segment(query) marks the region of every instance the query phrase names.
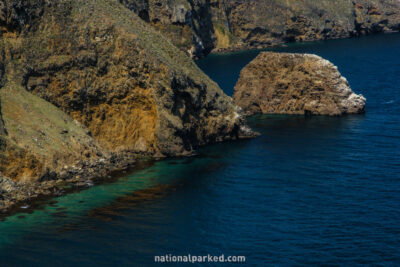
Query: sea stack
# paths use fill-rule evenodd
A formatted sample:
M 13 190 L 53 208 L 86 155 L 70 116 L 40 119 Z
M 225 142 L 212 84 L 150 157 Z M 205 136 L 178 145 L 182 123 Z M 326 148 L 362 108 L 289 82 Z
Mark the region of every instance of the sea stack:
M 361 95 L 357 95 L 352 91 L 346 78 L 341 75 L 337 67 L 330 62 L 316 55 L 310 54 L 278 53 L 270 52 L 262 52 L 241 71 L 239 80 L 235 87 L 234 99 L 235 103 L 243 109 L 247 115 L 252 115 L 257 113 L 272 114 L 294 114 L 317 115 L 328 115 L 333 116 L 347 114 L 356 114 L 365 112 L 365 103 L 366 99 Z

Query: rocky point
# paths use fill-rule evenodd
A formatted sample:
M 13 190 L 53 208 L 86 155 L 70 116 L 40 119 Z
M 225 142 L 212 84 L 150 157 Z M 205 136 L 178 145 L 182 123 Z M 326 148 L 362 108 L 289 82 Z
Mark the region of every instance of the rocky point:
M 19 203 L 44 195 L 59 194 L 59 186 L 67 183 L 90 184 L 90 180 L 99 177 L 105 177 L 112 171 L 129 167 L 139 158 L 188 155 L 199 146 L 220 141 L 250 137 L 254 134 L 246 125 L 240 110 L 227 95 L 182 52 L 160 33 L 147 24 L 118 1 L 112 0 L 27 0 L 21 1 L 5 0 L 0 2 L 0 157 L 0 210 L 5 210 Z M 177 12 L 177 23 L 185 18 L 182 10 Z

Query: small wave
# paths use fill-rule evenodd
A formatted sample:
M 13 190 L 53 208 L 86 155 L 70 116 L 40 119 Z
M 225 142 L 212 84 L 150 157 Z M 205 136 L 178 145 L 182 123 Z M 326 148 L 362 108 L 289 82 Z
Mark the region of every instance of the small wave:
M 392 104 L 396 101 L 395 100 L 391 100 L 384 103 L 385 104 Z

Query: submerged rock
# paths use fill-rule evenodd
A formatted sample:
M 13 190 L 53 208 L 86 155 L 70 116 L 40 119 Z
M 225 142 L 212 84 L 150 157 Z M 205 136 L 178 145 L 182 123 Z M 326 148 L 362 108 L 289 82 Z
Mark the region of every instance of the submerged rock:
M 239 80 L 235 87 L 234 100 L 249 116 L 256 113 L 273 114 L 337 115 L 365 112 L 365 99 L 362 95 L 355 94 L 351 89 L 347 80 L 340 73 L 335 65 L 328 61 L 316 55 L 308 54 L 274 53 L 272 52 L 263 52 L 244 68 L 241 72 Z

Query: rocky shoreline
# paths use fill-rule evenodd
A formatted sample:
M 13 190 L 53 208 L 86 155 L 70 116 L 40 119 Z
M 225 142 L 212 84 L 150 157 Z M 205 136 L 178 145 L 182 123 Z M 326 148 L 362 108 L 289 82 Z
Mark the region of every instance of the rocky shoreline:
M 219 51 L 233 51 L 264 48 L 283 43 L 302 42 L 344 38 L 386 32 L 398 32 L 400 28 L 400 3 L 393 1 L 361 0 L 348 1 L 344 0 L 335 1 L 327 0 L 314 1 L 306 0 L 301 2 L 297 1 L 264 0 L 252 1 L 248 0 L 238 1 L 214 0 L 209 1 L 203 0 L 194 1 L 182 0 L 157 1 L 153 0 L 120 0 L 125 6 L 146 22 L 161 32 L 183 51 L 193 58 L 200 58 Z
M 87 162 L 79 161 L 71 166 L 64 166 L 60 173 L 51 171 L 43 176 L 39 181 L 25 182 L 16 182 L 6 177 L 0 177 L 0 214 L 9 215 L 22 210 L 21 207 L 29 207 L 34 204 L 38 199 L 49 198 L 66 194 L 69 190 L 73 189 L 86 188 L 92 186 L 97 181 L 105 181 L 113 178 L 113 173 L 125 171 L 135 166 L 136 160 L 112 156 L 106 158 L 102 158 L 93 162 Z
M 134 155 L 127 153 L 121 154 L 113 154 L 91 161 L 86 161 L 80 160 L 69 166 L 63 166 L 60 171 L 52 171 L 48 170 L 39 180 L 28 182 L 16 182 L 7 177 L 0 176 L 0 218 L 24 211 L 34 206 L 38 201 L 45 200 L 64 195 L 74 191 L 88 188 L 97 184 L 112 181 L 142 166 L 138 165 L 150 165 L 154 162 L 168 158 L 161 155 L 157 156 L 147 155 Z M 247 135 L 238 136 L 238 139 L 252 139 L 259 134 L 248 129 Z M 173 156 L 176 158 L 196 156 L 195 151 L 192 151 Z
M 221 54 L 238 52 L 251 51 L 262 50 L 270 48 L 285 47 L 286 47 L 288 43 L 280 42 L 275 43 L 277 44 L 270 44 L 262 45 L 255 47 L 246 45 L 240 46 L 234 46 L 227 48 L 216 48 L 211 51 L 210 54 Z

